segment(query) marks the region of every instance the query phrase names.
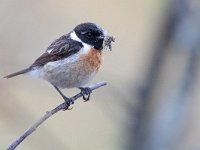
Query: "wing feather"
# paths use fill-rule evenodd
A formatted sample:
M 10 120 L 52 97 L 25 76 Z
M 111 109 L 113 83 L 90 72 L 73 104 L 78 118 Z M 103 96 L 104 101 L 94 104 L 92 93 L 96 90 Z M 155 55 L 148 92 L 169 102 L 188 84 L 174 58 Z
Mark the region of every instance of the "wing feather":
M 63 59 L 68 57 L 76 53 L 83 47 L 82 43 L 71 39 L 68 35 L 63 35 L 65 36 L 62 36 L 58 39 L 53 42 L 52 43 L 41 56 L 37 59 L 36 60 L 31 66 L 32 67 L 40 66 L 44 66 L 46 63 Z

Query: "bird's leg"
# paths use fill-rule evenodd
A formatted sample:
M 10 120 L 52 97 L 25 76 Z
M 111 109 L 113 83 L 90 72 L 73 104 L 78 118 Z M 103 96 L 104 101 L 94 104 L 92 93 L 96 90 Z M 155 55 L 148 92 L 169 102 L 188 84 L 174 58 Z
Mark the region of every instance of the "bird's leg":
M 92 92 L 91 88 L 87 87 L 79 87 L 79 89 L 80 89 L 83 96 L 83 98 L 85 102 L 89 100 L 90 99 L 90 95 Z
M 58 92 L 62 97 L 66 103 L 67 103 L 68 107 L 72 104 L 74 104 L 74 101 L 73 101 L 69 98 L 64 95 L 57 86 L 56 86 L 52 84 L 53 86 Z

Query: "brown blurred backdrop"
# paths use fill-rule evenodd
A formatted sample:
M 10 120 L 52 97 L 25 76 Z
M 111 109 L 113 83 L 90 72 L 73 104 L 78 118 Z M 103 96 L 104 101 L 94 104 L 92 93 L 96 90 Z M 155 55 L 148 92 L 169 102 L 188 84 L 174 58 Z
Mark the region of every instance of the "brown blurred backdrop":
M 72 111 L 60 112 L 40 126 L 38 130 L 25 140 L 17 149 L 38 150 L 52 150 L 56 149 L 63 150 L 140 150 L 200 150 L 200 129 L 199 100 L 200 96 L 199 92 L 200 84 L 199 80 L 200 16 L 200 2 L 196 0 L 146 0 L 142 1 L 136 0 L 112 0 L 108 1 L 104 0 L 98 1 L 89 0 L 81 1 L 76 0 L 70 1 L 66 0 L 58 1 L 54 0 L 50 1 L 46 0 L 37 1 L 29 0 L 0 0 L 0 77 L 27 67 L 32 63 L 46 48 L 53 40 L 73 29 L 75 25 L 84 22 L 95 22 L 107 30 L 112 35 L 116 38 L 112 52 L 106 51 L 104 64 L 96 78 L 91 83 L 106 80 L 109 85 L 93 92 L 90 102 L 85 103 L 80 100 L 76 102 Z M 0 78 L 0 149 L 5 149 L 10 143 L 30 126 L 44 113 L 62 102 L 61 98 L 51 86 L 37 79 L 25 75 L 8 80 Z M 73 89 L 64 91 L 68 96 L 73 95 L 79 90 Z

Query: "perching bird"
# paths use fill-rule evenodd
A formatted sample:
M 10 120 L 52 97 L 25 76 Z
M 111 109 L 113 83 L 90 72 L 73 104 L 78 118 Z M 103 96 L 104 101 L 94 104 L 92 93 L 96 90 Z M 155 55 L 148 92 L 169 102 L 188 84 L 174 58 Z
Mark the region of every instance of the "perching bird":
M 97 73 L 102 63 L 103 59 L 103 51 L 107 46 L 111 51 L 111 43 L 114 42 L 114 37 L 108 36 L 106 32 L 100 27 L 94 23 L 83 23 L 78 25 L 69 33 L 62 36 L 54 41 L 39 58 L 36 59 L 34 63 L 27 68 L 12 74 L 5 76 L 5 78 L 10 78 L 18 75 L 25 74 L 29 74 L 45 80 L 54 86 L 56 90 L 60 93 L 63 98 L 69 105 L 71 104 L 70 99 L 63 94 L 59 89 L 70 88 L 79 88 L 82 92 L 84 100 L 89 100 L 90 92 L 91 94 L 91 89 L 82 87 L 87 84 Z M 84 96 L 88 94 L 88 97 Z

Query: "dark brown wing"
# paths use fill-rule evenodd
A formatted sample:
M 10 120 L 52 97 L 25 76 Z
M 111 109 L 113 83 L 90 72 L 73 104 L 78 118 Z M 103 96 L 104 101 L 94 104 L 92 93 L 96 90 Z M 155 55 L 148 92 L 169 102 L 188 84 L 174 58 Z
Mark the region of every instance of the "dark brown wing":
M 76 53 L 83 47 L 82 43 L 73 40 L 68 37 L 70 36 L 65 35 L 63 36 L 62 36 L 58 39 L 53 42 L 47 49 L 45 53 L 44 53 L 37 59 L 36 60 L 31 66 L 32 67 L 38 66 L 42 66 L 49 62 L 60 60 L 68 57 Z

